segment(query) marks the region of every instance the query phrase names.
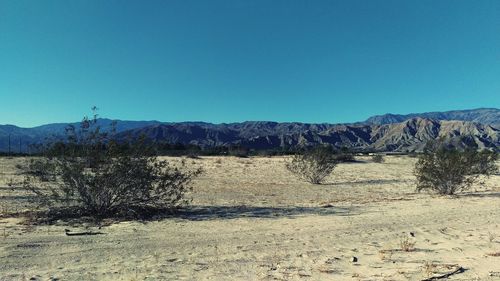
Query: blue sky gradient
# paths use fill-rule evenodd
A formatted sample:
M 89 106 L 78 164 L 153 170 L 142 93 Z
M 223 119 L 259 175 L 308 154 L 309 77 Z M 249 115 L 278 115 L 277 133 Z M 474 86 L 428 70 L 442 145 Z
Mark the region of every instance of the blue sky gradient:
M 106 1 L 76 0 L 44 1 L 0 0 L 0 124 L 14 124 L 26 127 L 52 122 L 78 121 L 94 105 L 98 106 L 103 117 L 133 120 L 232 122 L 251 120 L 259 120 L 338 123 L 360 121 L 374 114 L 437 111 L 483 107 L 500 107 L 500 1 L 421 0 L 415 1 L 340 1 L 216 0 Z

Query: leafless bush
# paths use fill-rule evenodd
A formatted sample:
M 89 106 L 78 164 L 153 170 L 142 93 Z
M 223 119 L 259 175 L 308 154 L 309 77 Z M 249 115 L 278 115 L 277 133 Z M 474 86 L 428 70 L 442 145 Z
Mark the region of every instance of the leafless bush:
M 446 147 L 442 141 L 430 142 L 426 145 L 423 153 L 419 156 L 415 168 L 414 173 L 417 179 L 417 191 L 428 189 L 444 195 L 451 195 L 459 191 L 465 190 L 471 187 L 477 180 L 480 175 L 484 175 L 488 176 L 497 172 L 497 167 L 495 161 L 498 155 L 494 152 L 486 151 L 478 152 L 474 149 L 458 150 L 454 148 Z
M 319 184 L 323 182 L 325 178 L 331 174 L 338 162 L 331 150 L 325 147 L 318 146 L 317 147 L 299 154 L 292 156 L 292 160 L 286 164 L 286 168 L 292 173 L 301 178 L 313 184 Z

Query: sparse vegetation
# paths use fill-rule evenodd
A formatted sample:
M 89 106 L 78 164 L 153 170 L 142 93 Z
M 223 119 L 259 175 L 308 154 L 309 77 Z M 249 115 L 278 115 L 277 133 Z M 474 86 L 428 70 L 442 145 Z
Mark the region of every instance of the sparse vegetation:
M 488 241 L 491 243 L 493 243 L 496 237 L 496 235 L 494 233 L 490 232 L 488 232 Z
M 422 269 L 423 272 L 425 277 L 428 277 L 426 278 L 433 276 L 435 272 L 437 269 L 437 265 L 433 262 L 432 261 L 430 262 L 426 261 L 423 266 Z
M 376 163 L 383 163 L 385 160 L 383 156 L 384 155 L 378 154 L 376 154 L 372 156 L 372 161 Z
M 381 261 L 390 261 L 392 257 L 393 251 L 392 249 L 383 249 L 378 251 L 378 255 Z
M 187 155 L 186 156 L 187 158 L 192 159 L 200 159 L 200 158 L 197 152 L 195 151 L 189 151 Z
M 325 178 L 332 173 L 338 162 L 331 150 L 328 147 L 318 146 L 312 149 L 304 151 L 303 153 L 292 156 L 292 160 L 286 164 L 286 168 L 295 175 L 313 184 L 319 184 L 323 182 Z
M 233 147 L 229 147 L 229 155 L 242 158 L 246 158 L 249 157 L 249 151 L 247 148 L 240 146 L 231 146 Z
M 441 141 L 429 142 L 424 149 L 423 153 L 419 155 L 418 160 L 415 166 L 414 173 L 417 179 L 417 192 L 428 189 L 444 195 L 452 195 L 459 191 L 466 190 L 472 186 L 477 180 L 480 175 L 484 175 L 489 176 L 497 171 L 496 160 L 498 155 L 494 152 L 486 151 L 478 152 L 474 149 L 459 150 L 455 148 L 449 148 Z
M 411 240 L 407 235 L 403 234 L 400 238 L 400 249 L 405 252 L 411 252 L 415 250 L 415 246 L 416 242 Z
M 335 160 L 339 163 L 343 163 L 354 162 L 355 160 L 355 158 L 353 152 L 351 151 L 346 147 L 342 147 L 340 150 L 336 151 L 335 152 L 334 156 Z
M 49 157 L 44 157 L 33 159 L 27 168 L 24 181 L 24 186 L 35 194 L 35 200 L 41 205 L 48 207 L 50 211 L 60 212 L 69 208 L 74 215 L 85 215 L 99 218 L 118 215 L 137 216 L 144 216 L 149 210 L 168 209 L 175 208 L 187 202 L 185 195 L 190 189 L 190 183 L 192 179 L 201 173 L 200 169 L 188 170 L 182 162 L 180 166 L 172 166 L 168 162 L 152 156 L 150 148 L 144 140 L 135 141 L 127 151 L 115 150 L 116 144 L 110 139 L 106 133 L 102 133 L 98 127 L 93 128 L 96 119 L 90 120 L 86 117 L 81 124 L 81 130 L 77 132 L 71 130 L 67 145 L 74 148 L 71 153 Z

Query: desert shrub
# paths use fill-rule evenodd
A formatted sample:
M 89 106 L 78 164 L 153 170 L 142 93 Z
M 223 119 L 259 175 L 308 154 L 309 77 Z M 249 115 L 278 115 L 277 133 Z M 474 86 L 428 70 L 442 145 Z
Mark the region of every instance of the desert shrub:
M 383 163 L 385 160 L 383 156 L 384 155 L 378 154 L 376 154 L 372 156 L 372 161 L 376 163 Z
M 61 212 L 66 209 L 81 215 L 87 215 L 99 218 L 124 215 L 141 216 L 152 210 L 175 208 L 187 202 L 185 195 L 190 189 L 190 183 L 194 177 L 201 173 L 201 169 L 189 170 L 182 164 L 178 166 L 172 166 L 166 161 L 150 155 L 151 151 L 150 147 L 143 139 L 133 142 L 126 151 L 116 149 L 117 145 L 107 134 L 100 132 L 98 128 L 90 129 L 94 123 L 85 118 L 82 124 L 82 130 L 68 139 L 68 144 L 78 148 L 72 153 L 50 157 L 42 157 L 32 160 L 25 173 L 24 186 L 35 194 L 35 201 L 53 211 Z
M 229 147 L 229 151 L 228 151 L 230 156 L 240 157 L 241 158 L 245 158 L 249 157 L 249 151 L 247 148 L 240 146 L 231 146 L 233 147 Z
M 301 178 L 313 184 L 319 184 L 323 182 L 325 178 L 332 173 L 338 162 L 335 156 L 329 148 L 319 146 L 312 149 L 296 154 L 292 157 L 291 161 L 286 164 L 286 168 L 292 173 Z
M 43 161 L 40 159 L 31 159 L 26 166 L 20 166 L 19 169 L 24 171 L 27 176 L 33 177 L 38 179 L 39 181 L 44 182 L 54 181 L 56 179 L 55 175 L 55 171 L 56 167 L 52 162 L 47 161 Z
M 441 140 L 434 142 L 429 142 L 424 149 L 423 153 L 419 155 L 415 166 L 414 173 L 417 179 L 417 191 L 428 189 L 444 195 L 450 195 L 454 194 L 458 191 L 466 190 L 477 181 L 480 175 L 484 175 L 489 176 L 497 171 L 497 167 L 495 161 L 497 158 L 497 153 L 487 151 L 479 152 L 474 149 L 459 150 L 445 146 Z
M 342 147 L 340 150 L 336 151 L 335 152 L 334 158 L 335 158 L 337 162 L 342 163 L 354 162 L 355 160 L 354 154 L 346 147 Z
M 192 159 L 200 159 L 199 154 L 195 151 L 189 151 L 186 156 L 187 158 Z
M 474 160 L 471 160 L 476 164 L 472 168 L 471 172 L 474 174 L 490 175 L 497 172 L 496 162 L 498 159 L 498 153 L 494 152 L 495 151 L 484 150 L 477 152 L 474 150 L 468 150 L 467 153 L 470 153 L 470 157 Z

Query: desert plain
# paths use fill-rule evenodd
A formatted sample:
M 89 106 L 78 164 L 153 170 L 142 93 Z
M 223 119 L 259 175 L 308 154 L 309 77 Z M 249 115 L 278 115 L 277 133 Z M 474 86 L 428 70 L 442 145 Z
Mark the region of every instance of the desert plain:
M 385 156 L 385 163 L 374 163 L 370 157 L 357 157 L 358 162 L 339 164 L 325 184 L 313 185 L 299 180 L 284 168 L 288 157 L 201 157 L 197 159 L 167 158 L 173 163 L 185 160 L 190 167 L 203 167 L 204 173 L 193 182 L 193 191 L 188 195 L 192 200 L 190 205 L 174 215 L 145 221 L 105 220 L 98 225 L 87 221 L 61 220 L 50 224 L 34 223 L 20 214 L 33 208 L 29 193 L 16 183 L 22 178 L 16 167 L 24 158 L 0 157 L 0 280 L 287 280 L 500 280 L 500 174 L 484 179 L 484 184 L 453 196 L 440 196 L 429 193 L 416 193 L 413 169 L 416 159 L 408 156 Z M 99 235 L 67 236 L 65 229 L 75 232 L 99 232 Z

